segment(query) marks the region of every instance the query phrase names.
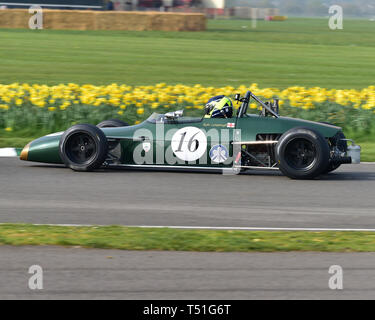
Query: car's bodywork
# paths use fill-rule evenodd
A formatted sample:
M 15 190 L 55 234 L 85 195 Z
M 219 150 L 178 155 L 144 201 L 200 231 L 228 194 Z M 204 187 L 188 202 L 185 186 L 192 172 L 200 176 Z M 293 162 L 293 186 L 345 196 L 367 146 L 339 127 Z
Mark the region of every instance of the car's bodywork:
M 318 133 L 325 138 L 330 147 L 330 161 L 339 164 L 351 162 L 344 150 L 337 150 L 337 138 L 342 132 L 341 128 L 333 125 L 279 116 L 276 107 L 262 102 L 249 91 L 244 98 L 236 97 L 242 103 L 235 118 L 198 118 L 180 117 L 180 113 L 163 115 L 154 114 L 147 120 L 137 125 L 113 128 L 102 128 L 109 145 L 108 157 L 103 165 L 129 167 L 186 169 L 193 170 L 199 169 L 212 170 L 237 167 L 241 169 L 278 169 L 278 160 L 275 151 L 275 147 L 283 134 L 294 128 L 306 128 Z M 46 163 L 63 164 L 59 151 L 59 146 L 63 131 L 40 138 L 27 145 L 21 155 L 22 160 Z M 251 97 L 257 100 L 263 107 L 263 111 L 261 115 L 246 114 Z M 196 152 L 205 143 L 205 153 L 189 159 L 189 152 Z M 136 152 L 141 153 L 143 163 L 134 158 Z M 182 139 L 188 138 L 189 132 L 193 135 L 187 143 Z M 201 138 L 197 138 L 202 132 L 206 136 Z

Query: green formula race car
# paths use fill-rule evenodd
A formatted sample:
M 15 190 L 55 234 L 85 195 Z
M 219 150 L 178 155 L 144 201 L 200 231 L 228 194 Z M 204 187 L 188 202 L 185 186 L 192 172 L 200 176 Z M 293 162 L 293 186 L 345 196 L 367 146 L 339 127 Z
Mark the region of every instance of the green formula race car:
M 217 99 L 206 104 L 206 113 L 202 118 L 184 117 L 182 110 L 161 114 L 154 113 L 143 123 L 131 126 L 120 120 L 107 120 L 96 126 L 85 124 L 75 125 L 64 132 L 55 133 L 38 139 L 28 144 L 21 153 L 21 160 L 54 164 L 64 164 L 75 171 L 90 171 L 107 167 L 141 168 L 155 170 L 183 170 L 194 171 L 198 170 L 237 173 L 250 169 L 279 170 L 288 177 L 296 179 L 310 179 L 337 169 L 341 164 L 360 163 L 360 147 L 353 144 L 349 147 L 341 128 L 328 124 L 283 117 L 279 116 L 278 101 L 264 102 L 249 91 L 244 96 L 236 95 L 235 100 L 241 104 L 235 115 L 229 98 Z M 261 114 L 247 114 L 249 102 L 253 99 L 262 106 Z

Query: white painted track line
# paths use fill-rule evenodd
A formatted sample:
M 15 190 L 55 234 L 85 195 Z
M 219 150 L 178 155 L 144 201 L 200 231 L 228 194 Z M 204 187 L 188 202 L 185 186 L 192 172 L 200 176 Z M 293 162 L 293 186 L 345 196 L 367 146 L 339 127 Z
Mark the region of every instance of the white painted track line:
M 17 157 L 17 152 L 15 148 L 0 148 L 0 157 Z
M 271 227 L 224 227 L 202 226 L 159 226 L 137 225 L 118 225 L 122 227 L 141 228 L 160 228 L 174 229 L 201 230 L 222 230 L 255 231 L 298 231 L 321 232 L 329 231 L 346 232 L 375 232 L 375 229 L 365 228 L 291 228 L 283 227 L 285 228 Z M 30 224 L 36 226 L 45 226 L 68 227 L 109 227 L 109 225 L 101 225 L 79 224 Z M 0 223 L 0 225 L 11 224 L 15 224 L 13 223 Z

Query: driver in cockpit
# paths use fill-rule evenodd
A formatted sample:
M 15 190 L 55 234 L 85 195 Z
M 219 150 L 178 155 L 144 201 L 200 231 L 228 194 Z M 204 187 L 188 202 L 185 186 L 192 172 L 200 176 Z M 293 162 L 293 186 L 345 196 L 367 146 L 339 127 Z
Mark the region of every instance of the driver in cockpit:
M 223 95 L 219 95 L 219 96 L 212 97 L 207 103 L 205 106 L 205 118 L 231 118 L 233 114 L 233 104 L 230 98 L 227 97 Z

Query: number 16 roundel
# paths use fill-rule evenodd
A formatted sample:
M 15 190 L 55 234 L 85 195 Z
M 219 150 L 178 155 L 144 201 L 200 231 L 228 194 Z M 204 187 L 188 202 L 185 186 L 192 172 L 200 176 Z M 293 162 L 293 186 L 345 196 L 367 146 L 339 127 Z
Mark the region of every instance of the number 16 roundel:
M 207 148 L 207 139 L 205 133 L 201 129 L 194 127 L 187 127 L 180 129 L 173 135 L 171 143 L 171 147 L 175 155 L 180 159 L 186 161 L 193 161 L 197 160 L 203 156 Z

